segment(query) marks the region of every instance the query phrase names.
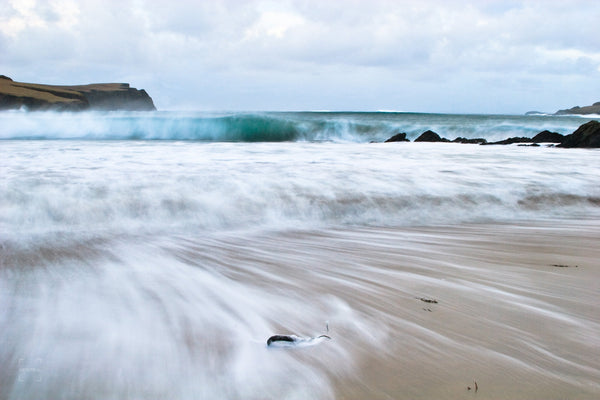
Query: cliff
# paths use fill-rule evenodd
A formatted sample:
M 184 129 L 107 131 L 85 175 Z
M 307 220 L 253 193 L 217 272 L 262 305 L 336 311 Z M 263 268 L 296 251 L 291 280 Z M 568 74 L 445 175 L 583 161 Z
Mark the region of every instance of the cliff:
M 49 110 L 54 111 L 81 111 L 92 110 L 113 111 L 117 110 L 138 111 L 151 111 L 156 109 L 151 98 L 146 91 L 132 88 L 126 83 L 108 83 L 67 86 L 61 86 L 16 82 L 4 75 L 0 75 L 0 110 L 19 109 L 23 107 L 31 111 Z
M 563 115 L 576 114 L 580 115 L 595 114 L 600 114 L 600 102 L 597 102 L 590 106 L 586 106 L 582 107 L 576 106 L 570 109 L 560 110 L 555 113 L 555 115 Z

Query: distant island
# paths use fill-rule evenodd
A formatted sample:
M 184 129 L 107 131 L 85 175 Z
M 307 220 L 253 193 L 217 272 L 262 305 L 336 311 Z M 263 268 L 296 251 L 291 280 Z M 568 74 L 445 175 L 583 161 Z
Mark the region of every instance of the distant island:
M 0 110 L 12 110 L 24 108 L 29 111 L 112 111 L 152 111 L 156 110 L 152 99 L 145 90 L 132 88 L 126 83 L 105 83 L 65 86 L 49 85 L 17 82 L 6 76 L 0 74 Z

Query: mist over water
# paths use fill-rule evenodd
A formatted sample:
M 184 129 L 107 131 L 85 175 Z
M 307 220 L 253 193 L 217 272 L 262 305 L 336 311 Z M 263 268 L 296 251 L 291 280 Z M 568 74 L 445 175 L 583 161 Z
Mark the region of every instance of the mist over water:
M 585 121 L 581 118 L 308 113 L 270 113 L 257 115 L 139 114 L 39 114 L 1 113 L 0 145 L 0 399 L 157 399 L 436 398 L 463 393 L 474 377 L 480 382 L 479 398 L 514 398 L 523 392 L 539 394 L 538 398 L 592 398 L 600 392 L 598 296 L 592 260 L 599 258 L 600 164 L 596 150 L 464 145 L 440 143 L 368 143 L 404 130 L 412 137 L 429 128 L 445 136 L 483 137 L 530 136 L 546 128 L 568 134 Z M 301 348 L 267 348 L 266 339 L 277 332 L 311 338 L 327 333 L 332 339 Z M 520 387 L 513 384 L 516 376 L 526 376 Z M 425 303 L 420 298 L 440 299 L 439 304 Z

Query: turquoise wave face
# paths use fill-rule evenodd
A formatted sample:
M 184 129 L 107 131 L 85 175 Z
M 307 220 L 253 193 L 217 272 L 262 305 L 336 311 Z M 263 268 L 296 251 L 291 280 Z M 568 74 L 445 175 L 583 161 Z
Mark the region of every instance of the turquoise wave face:
M 0 139 L 37 139 L 128 140 L 183 140 L 217 142 L 288 142 L 292 141 L 381 142 L 400 132 L 405 132 L 411 141 L 427 130 L 432 130 L 451 141 L 457 137 L 484 138 L 489 141 L 518 136 L 532 137 L 544 129 L 567 135 L 590 119 L 579 117 L 545 116 L 455 115 L 399 113 L 356 113 L 308 112 L 266 113 L 191 113 L 169 112 L 143 113 L 41 113 L 5 112 L 0 114 Z

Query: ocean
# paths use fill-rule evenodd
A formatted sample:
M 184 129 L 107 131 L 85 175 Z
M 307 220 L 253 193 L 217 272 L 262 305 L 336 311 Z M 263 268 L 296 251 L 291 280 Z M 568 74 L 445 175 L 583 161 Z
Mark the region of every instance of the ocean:
M 451 140 L 458 136 L 493 141 L 515 136 L 531 137 L 545 129 L 567 135 L 591 119 L 577 116 L 529 116 L 306 112 L 272 113 L 43 113 L 5 112 L 0 115 L 0 399 L 416 399 L 477 397 L 481 399 L 591 399 L 600 397 L 600 159 L 599 150 L 441 143 L 382 143 L 402 131 L 412 140 L 428 128 Z M 276 333 L 310 338 L 325 334 L 332 338 L 309 346 L 267 347 L 266 340 Z

